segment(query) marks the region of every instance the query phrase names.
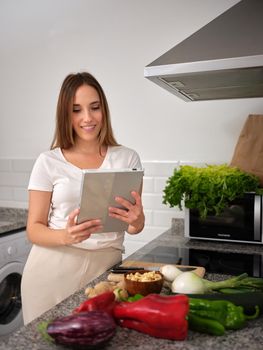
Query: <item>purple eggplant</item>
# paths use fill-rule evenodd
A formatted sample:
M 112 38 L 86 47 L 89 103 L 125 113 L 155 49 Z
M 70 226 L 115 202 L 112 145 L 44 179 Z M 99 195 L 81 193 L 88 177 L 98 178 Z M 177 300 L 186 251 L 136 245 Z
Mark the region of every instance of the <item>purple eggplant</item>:
M 56 343 L 73 347 L 85 347 L 86 349 L 101 345 L 105 343 L 112 338 L 116 330 L 116 324 L 113 318 L 107 313 L 103 311 L 89 311 L 70 315 L 68 316 L 58 318 L 48 324 L 47 333 L 54 339 Z

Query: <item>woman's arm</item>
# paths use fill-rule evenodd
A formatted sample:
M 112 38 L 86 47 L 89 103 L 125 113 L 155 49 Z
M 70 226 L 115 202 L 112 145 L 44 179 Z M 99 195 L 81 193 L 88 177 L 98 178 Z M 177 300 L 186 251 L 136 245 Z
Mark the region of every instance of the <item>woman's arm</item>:
M 52 192 L 31 190 L 29 192 L 29 207 L 27 225 L 27 234 L 30 241 L 35 244 L 43 246 L 58 246 L 69 245 L 79 243 L 91 236 L 89 235 L 101 229 L 101 224 L 100 220 L 90 220 L 78 225 L 75 221 L 80 209 L 77 209 L 70 213 L 65 229 L 52 229 L 48 227 L 48 218 L 50 207 Z

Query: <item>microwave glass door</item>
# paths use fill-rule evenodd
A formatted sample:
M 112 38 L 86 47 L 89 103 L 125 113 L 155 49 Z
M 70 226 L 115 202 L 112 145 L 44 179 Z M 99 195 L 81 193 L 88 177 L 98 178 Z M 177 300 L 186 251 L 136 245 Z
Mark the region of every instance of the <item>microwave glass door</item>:
M 190 209 L 189 218 L 189 229 L 190 237 L 195 237 L 217 239 L 222 239 L 242 241 L 261 241 L 261 196 L 250 193 L 246 193 L 244 197 L 233 201 L 229 205 L 223 212 L 218 215 L 207 215 L 206 219 L 201 219 L 198 211 L 194 209 Z

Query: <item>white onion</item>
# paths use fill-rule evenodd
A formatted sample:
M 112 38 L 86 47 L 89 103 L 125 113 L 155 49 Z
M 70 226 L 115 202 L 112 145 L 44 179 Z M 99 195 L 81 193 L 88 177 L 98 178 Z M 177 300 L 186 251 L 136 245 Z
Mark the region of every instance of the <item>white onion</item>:
M 168 264 L 167 265 L 163 265 L 160 269 L 160 271 L 163 275 L 165 280 L 169 282 L 173 282 L 177 276 L 181 274 L 183 272 L 174 265 Z
M 187 272 L 183 272 L 175 278 L 175 279 L 172 284 L 171 288 L 173 293 L 192 294 L 203 294 L 206 290 L 206 288 L 202 278 L 201 278 L 193 272 L 189 271 Z

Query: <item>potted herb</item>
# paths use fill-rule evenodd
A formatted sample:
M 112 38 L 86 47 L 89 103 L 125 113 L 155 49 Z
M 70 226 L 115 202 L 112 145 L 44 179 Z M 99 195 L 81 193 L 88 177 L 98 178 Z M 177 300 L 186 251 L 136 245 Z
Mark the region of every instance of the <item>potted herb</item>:
M 217 215 L 227 207 L 228 203 L 236 198 L 243 197 L 246 192 L 263 193 L 263 189 L 259 187 L 260 183 L 259 179 L 255 175 L 247 173 L 235 167 L 228 166 L 226 163 L 221 165 L 208 165 L 205 167 L 195 167 L 186 165 L 174 170 L 173 174 L 167 181 L 166 187 L 164 188 L 163 203 L 168 204 L 172 207 L 177 206 L 182 210 L 183 201 L 185 206 L 190 209 L 199 209 L 200 217 L 204 219 L 208 214 L 213 214 Z

